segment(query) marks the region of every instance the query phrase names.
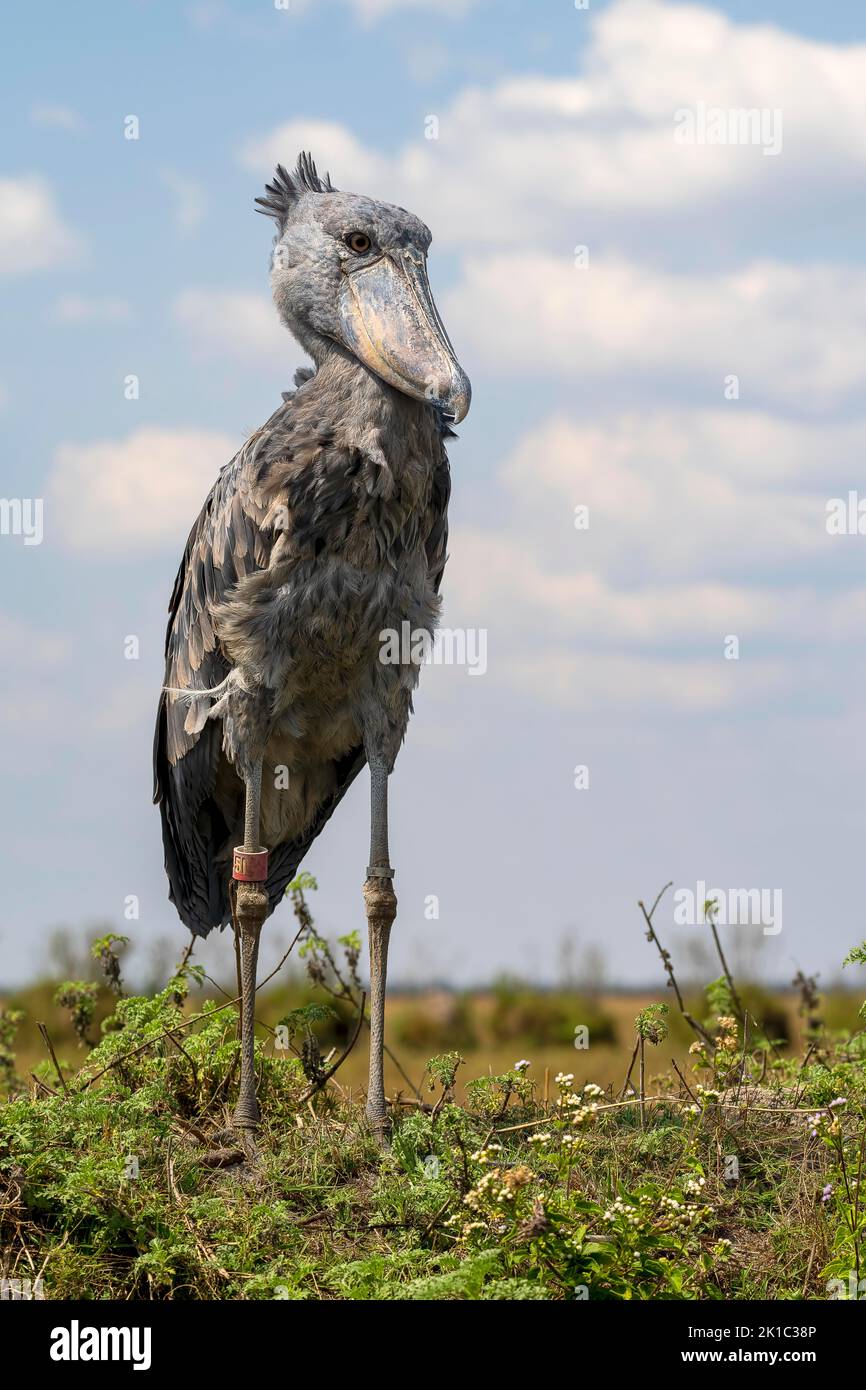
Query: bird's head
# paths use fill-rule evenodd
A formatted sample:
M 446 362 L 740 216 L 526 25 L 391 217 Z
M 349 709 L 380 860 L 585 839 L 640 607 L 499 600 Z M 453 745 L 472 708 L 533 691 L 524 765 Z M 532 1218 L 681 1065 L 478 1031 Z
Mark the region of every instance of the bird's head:
M 431 235 L 425 224 L 407 210 L 366 197 L 334 190 L 327 175 L 321 179 L 311 158 L 302 153 L 292 175 L 279 165 L 264 198 L 255 199 L 261 210 L 277 222 L 271 275 L 274 298 L 283 322 L 317 361 L 330 342 L 338 342 L 369 369 L 405 395 L 431 402 L 456 422 L 468 413 L 471 394 L 469 379 L 460 367 L 432 297 L 425 263 Z

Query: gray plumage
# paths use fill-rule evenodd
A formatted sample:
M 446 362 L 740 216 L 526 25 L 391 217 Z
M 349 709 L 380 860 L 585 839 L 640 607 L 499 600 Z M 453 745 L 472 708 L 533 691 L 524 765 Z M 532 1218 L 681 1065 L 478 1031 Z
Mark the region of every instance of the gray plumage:
M 292 175 L 280 168 L 260 205 L 277 223 L 271 282 L 280 316 L 317 365 L 298 374 L 298 386 L 221 472 L 190 534 L 170 601 L 164 690 L 160 699 L 154 747 L 155 799 L 160 806 L 170 897 L 186 925 L 199 936 L 227 923 L 232 848 L 244 838 L 244 781 L 259 762 L 262 766 L 261 844 L 270 851 L 267 893 L 272 912 L 307 851 L 367 759 L 390 771 L 406 729 L 418 666 L 381 664 L 379 633 L 384 629 L 434 630 L 439 610 L 439 588 L 446 556 L 449 473 L 443 439 L 468 407 L 469 391 L 429 295 L 423 263 L 430 236 L 424 224 L 405 210 L 334 190 L 305 155 Z

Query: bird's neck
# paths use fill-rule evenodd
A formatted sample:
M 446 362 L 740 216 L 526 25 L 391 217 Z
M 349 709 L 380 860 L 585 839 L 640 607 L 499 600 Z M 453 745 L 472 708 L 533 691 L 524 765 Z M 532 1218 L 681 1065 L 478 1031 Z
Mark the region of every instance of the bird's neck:
M 317 355 L 316 372 L 302 388 L 304 395 L 314 397 L 320 405 L 322 417 L 337 428 L 346 444 L 374 454 L 381 450 L 392 467 L 399 465 L 408 447 L 413 454 L 420 447 L 438 451 L 438 424 L 433 406 L 403 394 L 378 377 L 336 343 Z

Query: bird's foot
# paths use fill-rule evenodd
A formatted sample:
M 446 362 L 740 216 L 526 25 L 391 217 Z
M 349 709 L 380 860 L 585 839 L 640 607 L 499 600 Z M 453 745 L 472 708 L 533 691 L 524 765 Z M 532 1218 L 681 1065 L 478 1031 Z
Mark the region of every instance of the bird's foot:
M 247 1163 L 255 1167 L 259 1166 L 261 1162 L 261 1151 L 256 1141 L 254 1128 L 243 1128 L 238 1131 L 240 1143 Z

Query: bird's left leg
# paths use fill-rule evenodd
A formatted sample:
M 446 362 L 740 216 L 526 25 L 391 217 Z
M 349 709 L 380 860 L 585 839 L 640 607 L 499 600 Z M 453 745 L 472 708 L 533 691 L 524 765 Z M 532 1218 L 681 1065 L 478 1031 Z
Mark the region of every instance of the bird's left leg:
M 377 1137 L 383 1142 L 388 1127 L 384 1088 L 383 1056 L 384 1040 L 384 1011 L 388 947 L 391 928 L 396 915 L 397 901 L 392 884 L 394 872 L 390 865 L 388 841 L 388 766 L 378 758 L 370 762 L 371 786 L 371 838 L 370 859 L 363 891 L 368 922 L 370 967 L 370 1060 L 366 1112 Z
M 251 769 L 245 780 L 245 812 L 244 845 L 234 850 L 233 877 L 237 883 L 236 908 L 240 949 L 241 998 L 241 1065 L 239 1095 L 233 1118 L 233 1125 L 238 1129 L 253 1130 L 260 1121 L 260 1112 L 256 1096 L 254 1040 L 255 1015 L 256 973 L 260 932 L 268 911 L 268 898 L 266 888 L 268 854 L 259 845 L 262 766 L 260 760 Z

